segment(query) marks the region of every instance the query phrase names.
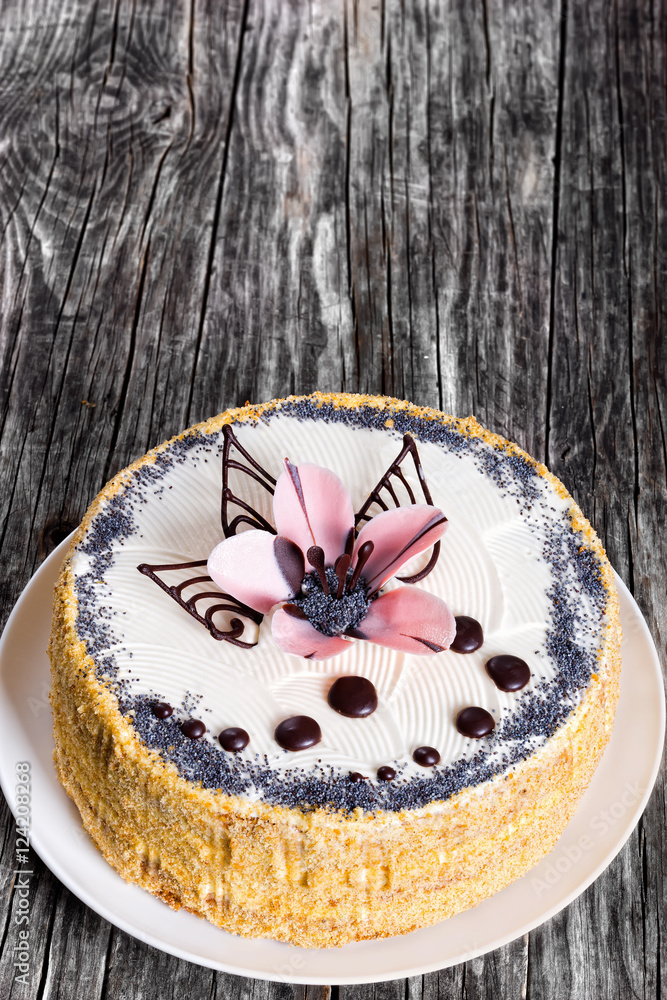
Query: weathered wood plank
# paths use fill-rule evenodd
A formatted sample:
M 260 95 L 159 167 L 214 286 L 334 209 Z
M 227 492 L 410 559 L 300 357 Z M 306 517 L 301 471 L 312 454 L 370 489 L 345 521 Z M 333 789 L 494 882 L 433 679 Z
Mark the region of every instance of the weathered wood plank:
M 664 131 L 658 124 L 665 116 L 664 47 L 655 48 L 655 32 L 664 26 L 664 9 L 602 4 L 571 4 L 567 11 L 560 173 L 558 236 L 555 269 L 551 407 L 548 421 L 547 462 L 572 490 L 600 533 L 614 566 L 635 592 L 657 636 L 664 635 L 664 603 L 654 591 L 665 571 L 656 571 L 651 547 L 659 544 L 659 522 L 665 506 L 665 456 L 663 431 L 665 356 L 660 336 L 662 308 L 657 287 L 664 269 L 665 216 L 659 193 L 664 187 Z M 532 935 L 529 996 L 552 992 L 551 971 L 559 962 L 562 996 L 645 997 L 659 995 L 663 978 L 659 922 L 666 898 L 659 830 L 664 820 L 664 776 L 644 819 L 610 869 L 575 903 Z
M 636 12 L 618 7 L 616 29 L 619 111 L 622 115 L 627 227 L 626 247 L 631 313 L 629 324 L 631 389 L 633 402 L 636 460 L 633 497 L 634 517 L 628 517 L 630 554 L 629 578 L 640 607 L 646 615 L 659 651 L 664 654 L 667 643 L 667 605 L 664 599 L 664 555 L 661 560 L 663 529 L 667 516 L 667 384 L 667 339 L 665 335 L 665 288 L 667 276 L 667 209 L 663 192 L 667 191 L 667 54 L 663 39 L 667 38 L 667 11 L 663 3 L 641 6 Z M 667 994 L 667 973 L 661 924 L 667 909 L 667 887 L 663 830 L 667 827 L 667 810 L 665 800 L 665 770 L 663 761 L 662 774 L 639 827 L 636 843 L 643 936 L 643 987 L 647 997 Z
M 532 6 L 448 0 L 372 3 L 187 2 L 154 4 L 39 0 L 0 9 L 0 281 L 0 435 L 4 617 L 59 527 L 77 521 L 105 477 L 167 435 L 230 404 L 315 388 L 383 391 L 470 414 L 548 460 L 595 522 L 619 571 L 631 583 L 664 648 L 665 383 L 664 296 L 667 244 L 665 221 L 666 12 L 658 0 L 645 5 L 541 1 Z M 607 874 L 565 912 L 525 939 L 462 966 L 404 983 L 339 988 L 349 1000 L 363 995 L 565 997 L 659 995 L 666 972 L 658 920 L 666 905 L 660 841 L 666 807 L 662 783 L 637 833 Z M 255 982 L 208 972 L 152 950 L 94 917 L 36 861 L 34 881 L 36 947 L 28 989 L 11 985 L 13 825 L 5 811 L 0 869 L 0 995 L 21 997 L 248 996 L 325 999 L 329 991 Z
M 5 617 L 39 557 L 42 526 L 76 523 L 96 490 L 118 467 L 185 423 L 216 207 L 215 185 L 225 154 L 243 9 L 240 4 L 137 5 L 121 1 L 117 4 L 38 4 L 24 11 L 5 5 L 0 13 L 0 105 L 3 121 L 3 163 L 0 175 L 2 319 L 2 433 L 0 451 L 6 486 L 0 499 L 3 529 L 3 613 Z M 105 980 L 110 927 L 66 893 L 39 863 L 31 882 L 33 942 L 30 985 L 14 986 L 10 952 L 15 940 L 11 894 L 3 895 L 4 948 L 0 970 L 0 996 L 111 995 Z M 186 964 L 194 994 L 212 975 Z M 67 934 L 72 922 L 83 930 L 79 938 Z M 135 941 L 135 951 L 159 955 Z M 7 822 L 6 838 L 13 843 L 13 827 Z M 154 978 L 155 997 L 166 993 Z
M 51 917 L 53 921 L 48 950 L 39 990 L 36 995 L 55 1000 L 65 1000 L 73 995 L 73 989 L 81 997 L 96 997 L 104 995 L 109 945 L 114 930 L 109 924 L 65 890 L 61 889 Z
M 343 379 L 352 389 L 357 383 L 346 247 L 346 107 L 343 16 L 340 4 L 279 4 L 258 1 L 249 7 L 228 160 L 220 180 L 221 207 L 193 398 L 192 419 L 200 419 L 221 407 L 293 392 L 340 388 Z
M 429 9 L 431 80 L 429 143 L 432 224 L 438 312 L 443 408 L 461 414 L 475 413 L 482 422 L 525 446 L 532 454 L 543 455 L 546 392 L 555 150 L 558 108 L 559 8 L 549 2 L 537 5 L 438 4 Z

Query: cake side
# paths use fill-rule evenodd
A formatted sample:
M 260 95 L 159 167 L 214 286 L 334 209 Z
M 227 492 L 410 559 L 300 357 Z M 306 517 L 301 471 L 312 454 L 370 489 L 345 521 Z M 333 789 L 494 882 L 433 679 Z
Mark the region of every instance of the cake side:
M 85 654 L 70 638 L 73 619 L 65 569 L 57 597 L 52 655 L 57 664 L 52 695 L 59 777 L 81 812 L 84 825 L 109 862 L 127 879 L 153 892 L 174 908 L 183 907 L 234 933 L 269 937 L 309 947 L 324 947 L 411 931 L 471 907 L 529 870 L 555 844 L 589 782 L 610 736 L 617 698 L 620 666 L 617 617 L 610 614 L 608 655 L 600 658 L 598 673 L 582 703 L 561 730 L 534 757 L 482 787 L 464 791 L 450 799 L 413 812 L 346 815 L 325 809 L 302 811 L 216 794 L 184 780 L 173 766 L 142 745 L 131 726 L 85 664 Z
M 81 811 L 85 825 L 109 861 L 128 880 L 137 882 L 175 906 L 183 906 L 234 932 L 320 947 L 405 932 L 468 908 L 528 870 L 554 843 L 569 819 L 600 758 L 610 734 L 618 692 L 620 630 L 613 574 L 597 537 L 560 482 L 518 448 L 479 427 L 472 417 L 462 422 L 409 404 L 383 398 L 317 394 L 314 398 L 321 406 L 373 407 L 390 422 L 400 412 L 422 420 L 439 420 L 531 464 L 570 505 L 569 514 L 573 526 L 597 558 L 608 601 L 596 670 L 579 705 L 539 751 L 488 782 L 417 809 L 346 812 L 329 808 L 292 808 L 215 792 L 183 779 L 174 765 L 141 743 L 130 717 L 120 712 L 117 698 L 96 675 L 95 663 L 77 632 L 77 599 L 71 562 L 67 558 L 56 590 L 51 648 L 56 758 L 60 778 Z M 158 459 L 176 442 L 197 433 L 210 434 L 229 421 L 256 420 L 290 400 L 226 412 L 167 442 L 116 476 L 92 504 L 69 552 L 73 552 L 109 499 L 132 483 L 133 473 Z

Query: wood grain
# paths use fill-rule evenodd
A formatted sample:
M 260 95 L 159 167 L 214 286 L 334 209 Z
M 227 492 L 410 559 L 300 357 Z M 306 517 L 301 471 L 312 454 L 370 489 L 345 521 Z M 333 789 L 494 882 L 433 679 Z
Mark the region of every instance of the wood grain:
M 665 523 L 667 496 L 665 288 L 667 275 L 667 10 L 660 0 L 536 0 L 532 5 L 488 0 L 328 0 L 97 0 L 5 0 L 0 10 L 0 438 L 3 622 L 34 569 L 115 471 L 165 437 L 228 406 L 314 388 L 386 392 L 478 419 L 546 461 L 584 507 L 645 614 L 662 655 L 667 637 Z M 328 988 L 289 986 L 218 974 L 164 955 L 110 926 L 77 901 L 35 857 L 30 900 L 35 943 L 28 986 L 14 983 L 14 828 L 5 805 L 0 820 L 0 996 L 13 998 L 238 997 L 356 1000 L 366 998 L 650 998 L 667 991 L 661 924 L 666 897 L 661 837 L 666 821 L 663 775 L 636 832 L 605 874 L 581 897 L 540 929 L 489 955 L 407 982 Z

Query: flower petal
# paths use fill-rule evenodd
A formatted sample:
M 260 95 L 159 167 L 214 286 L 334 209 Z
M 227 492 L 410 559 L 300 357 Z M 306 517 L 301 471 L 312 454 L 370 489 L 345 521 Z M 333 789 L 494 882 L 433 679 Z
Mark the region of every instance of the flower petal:
M 331 637 L 327 636 L 315 629 L 307 619 L 293 617 L 283 608 L 279 608 L 274 614 L 272 622 L 272 632 L 275 643 L 285 652 L 310 659 L 321 660 L 329 659 L 350 648 L 355 643 L 337 636 Z
M 208 561 L 208 574 L 222 590 L 261 613 L 266 614 L 275 604 L 288 599 L 298 591 L 304 575 L 304 563 L 302 553 L 294 543 L 280 535 L 276 536 L 266 531 L 252 529 L 223 540 L 212 552 Z
M 375 592 L 409 560 L 433 545 L 443 536 L 448 522 L 440 508 L 422 504 L 398 508 L 377 514 L 362 528 L 355 545 L 352 563 L 354 567 L 360 546 L 369 541 L 373 541 L 374 549 L 363 570 L 363 575 L 369 585 L 371 592 Z
M 373 601 L 367 615 L 351 633 L 357 638 L 369 640 L 380 645 L 405 652 L 426 655 L 444 651 L 451 645 L 456 633 L 456 623 L 452 613 L 444 601 L 432 594 L 407 585 L 390 591 Z
M 286 470 L 279 478 L 275 489 L 273 507 L 276 526 L 279 534 L 293 540 L 305 554 L 311 546 L 319 546 L 324 550 L 326 566 L 334 564 L 337 557 L 343 553 L 350 531 L 354 524 L 354 513 L 349 493 L 340 478 L 330 470 L 308 463 L 296 466 L 285 460 Z

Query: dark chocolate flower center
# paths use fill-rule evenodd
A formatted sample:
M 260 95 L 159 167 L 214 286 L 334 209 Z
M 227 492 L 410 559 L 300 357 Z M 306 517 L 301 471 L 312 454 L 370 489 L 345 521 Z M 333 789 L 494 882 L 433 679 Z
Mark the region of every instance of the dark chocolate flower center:
M 345 592 L 338 598 L 338 578 L 333 567 L 329 567 L 325 570 L 330 592 L 325 595 L 321 579 L 316 571 L 307 574 L 302 581 L 300 593 L 289 602 L 297 606 L 316 629 L 326 636 L 337 636 L 358 625 L 368 612 L 373 597 L 367 597 L 367 585 L 365 579 L 360 576 L 350 591 L 349 587 L 353 574 L 352 569 L 348 569 Z

